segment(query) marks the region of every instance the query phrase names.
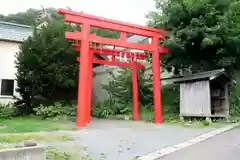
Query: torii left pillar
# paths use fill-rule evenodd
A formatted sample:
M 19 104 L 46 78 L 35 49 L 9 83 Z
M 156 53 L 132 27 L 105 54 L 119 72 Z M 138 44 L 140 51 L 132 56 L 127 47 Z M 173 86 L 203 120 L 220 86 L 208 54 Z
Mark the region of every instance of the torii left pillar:
M 89 71 L 92 66 L 92 61 L 91 54 L 89 54 L 89 43 L 90 29 L 90 25 L 86 24 L 83 24 L 82 27 L 82 35 L 80 55 L 81 56 L 80 61 L 79 70 L 78 97 L 77 116 L 76 127 L 79 128 L 83 127 L 89 122 L 89 118 L 87 112 L 89 112 L 90 108 L 89 108 L 91 103 L 90 92 L 89 90 L 91 89 L 89 85 L 90 76 L 93 76 L 89 74 L 93 73 Z

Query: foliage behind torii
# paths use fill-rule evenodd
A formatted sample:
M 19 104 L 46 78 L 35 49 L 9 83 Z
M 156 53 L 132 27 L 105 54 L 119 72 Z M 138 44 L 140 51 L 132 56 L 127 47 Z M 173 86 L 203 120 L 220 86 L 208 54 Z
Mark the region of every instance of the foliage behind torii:
M 52 104 L 58 101 L 64 101 L 64 103 L 70 103 L 71 100 L 76 100 L 77 83 L 78 75 L 78 64 L 75 59 L 80 55 L 78 54 L 71 45 L 72 43 L 65 39 L 65 31 L 80 31 L 81 27 L 64 23 L 63 16 L 59 15 L 53 7 L 48 9 L 44 10 L 44 14 L 41 14 L 41 10 L 30 9 L 25 12 L 3 16 L 1 20 L 22 24 L 36 26 L 32 37 L 30 37 L 20 45 L 20 50 L 17 54 L 16 66 L 17 68 L 17 81 L 18 85 L 17 92 L 20 94 L 21 98 L 16 100 L 16 105 L 21 113 L 32 113 L 34 108 L 41 104 Z M 92 28 L 91 32 L 95 32 L 97 35 L 115 38 L 118 36 L 118 33 L 112 31 L 104 30 L 97 28 Z
M 56 100 L 63 100 L 68 103 L 72 98 L 77 85 L 78 65 L 76 59 L 79 55 L 71 45 L 69 41 L 65 39 L 65 30 L 73 30 L 73 27 L 71 26 L 55 20 L 53 20 L 40 30 L 35 29 L 32 37 L 30 37 L 20 46 L 20 50 L 17 54 L 16 58 L 16 62 L 17 74 L 16 73 L 18 87 L 17 90 L 21 97 L 16 103 L 21 112 L 30 113 L 32 112 L 37 98 L 40 98 L 48 103 L 52 103 Z
M 239 85 L 237 80 L 239 76 L 240 50 L 240 0 L 164 0 L 166 1 L 156 0 L 156 11 L 151 12 L 147 17 L 150 18 L 149 25 L 158 28 L 164 29 L 168 31 L 167 39 L 162 43 L 169 49 L 169 53 L 161 56 L 162 66 L 169 71 L 172 71 L 177 74 L 188 72 L 199 72 L 221 68 L 225 68 L 232 78 L 236 79 L 236 84 L 231 82 L 231 114 L 240 116 L 239 107 L 240 101 L 239 94 L 234 90 L 239 90 Z
M 164 42 L 165 46 L 169 49 L 169 54 L 162 56 L 162 63 L 164 67 L 170 71 L 174 67 L 175 74 L 179 74 L 179 70 L 190 67 L 191 72 L 198 72 L 220 68 L 224 68 L 230 71 L 240 68 L 236 64 L 240 62 L 240 41 L 239 37 L 240 25 L 239 21 L 240 5 L 239 0 L 170 0 L 164 1 L 160 0 L 156 0 L 156 5 L 157 11 L 152 12 L 148 15 L 150 19 L 149 25 L 158 28 L 165 29 L 169 31 L 167 38 Z

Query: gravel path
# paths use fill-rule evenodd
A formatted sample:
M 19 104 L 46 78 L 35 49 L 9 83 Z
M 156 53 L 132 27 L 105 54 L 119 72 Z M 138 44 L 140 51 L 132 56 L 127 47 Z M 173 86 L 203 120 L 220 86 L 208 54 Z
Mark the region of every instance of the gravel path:
M 106 120 L 93 120 L 91 124 L 84 128 L 76 131 L 61 131 L 49 133 L 43 132 L 40 134 L 46 134 L 46 136 L 54 134 L 71 134 L 74 139 L 73 141 L 45 142 L 40 142 L 40 144 L 47 145 L 51 145 L 63 151 L 69 152 L 73 152 L 82 155 L 88 155 L 94 160 L 131 160 L 135 157 L 141 156 L 168 146 L 171 146 L 190 139 L 200 135 L 204 133 L 209 132 L 216 128 L 194 128 L 171 125 L 165 124 L 161 125 L 157 125 L 149 123 L 141 122 L 128 121 Z
M 90 154 L 94 160 L 99 160 L 102 155 L 104 155 L 106 160 L 129 160 L 135 157 L 144 155 L 159 149 L 179 143 L 195 137 L 204 133 L 214 130 L 214 128 L 190 128 L 172 125 L 156 125 L 148 123 L 140 122 L 127 121 L 105 120 L 94 120 L 90 125 L 85 128 L 78 131 L 69 131 L 64 133 L 71 133 L 75 138 L 74 144 L 81 144 L 81 148 L 85 148 L 84 152 Z

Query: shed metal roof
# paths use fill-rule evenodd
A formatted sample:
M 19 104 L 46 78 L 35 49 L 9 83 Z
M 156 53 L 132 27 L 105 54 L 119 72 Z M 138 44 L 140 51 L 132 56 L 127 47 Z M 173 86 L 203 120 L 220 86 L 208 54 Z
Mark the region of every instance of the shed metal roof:
M 25 40 L 30 36 L 32 35 L 33 28 L 31 26 L 23 25 L 12 23 L 0 21 L 0 40 L 13 41 L 19 42 L 23 42 Z
M 225 69 L 220 69 L 216 70 L 209 71 L 193 74 L 186 75 L 178 77 L 166 78 L 164 79 L 171 79 L 176 83 L 180 83 L 189 81 L 193 81 L 206 79 L 211 80 L 215 79 L 222 75 L 223 75 L 228 78 L 229 78 L 225 71 Z

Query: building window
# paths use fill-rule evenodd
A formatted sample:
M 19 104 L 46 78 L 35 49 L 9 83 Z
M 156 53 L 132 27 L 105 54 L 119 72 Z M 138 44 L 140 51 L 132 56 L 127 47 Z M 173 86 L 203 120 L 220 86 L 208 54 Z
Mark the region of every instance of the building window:
M 2 79 L 1 84 L 1 95 L 6 96 L 12 96 L 14 91 L 14 80 L 4 79 Z

